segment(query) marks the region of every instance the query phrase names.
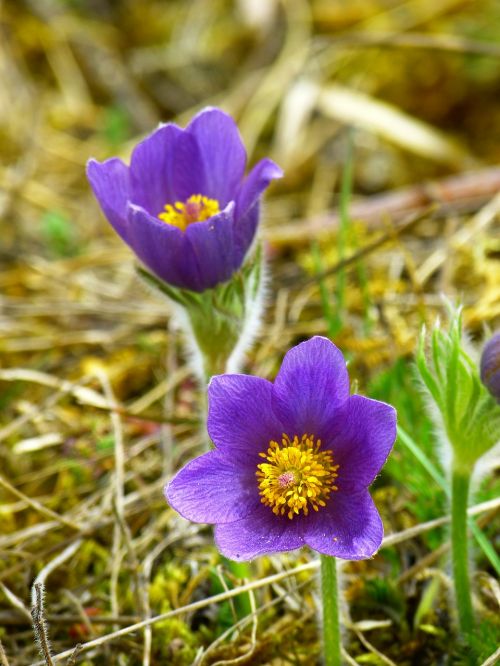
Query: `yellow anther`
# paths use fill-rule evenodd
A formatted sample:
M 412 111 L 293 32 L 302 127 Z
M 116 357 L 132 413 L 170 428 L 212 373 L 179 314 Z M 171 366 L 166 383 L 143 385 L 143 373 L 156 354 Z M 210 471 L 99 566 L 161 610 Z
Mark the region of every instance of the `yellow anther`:
M 220 212 L 219 203 L 217 200 L 206 197 L 200 194 L 190 196 L 185 202 L 176 201 L 173 205 L 166 204 L 164 210 L 157 216 L 160 220 L 184 230 L 186 229 L 189 224 L 206 220 Z
M 256 474 L 262 503 L 270 507 L 275 515 L 287 515 L 290 520 L 302 512 L 306 516 L 311 508 L 316 511 L 325 506 L 331 492 L 339 489 L 334 483 L 339 465 L 333 465 L 333 453 L 329 450 L 321 450 L 321 441 L 316 439 L 311 435 L 304 434 L 300 439 L 295 435 L 292 441 L 287 434 L 283 434 L 281 444 L 271 440 L 267 452 L 258 454 L 267 461 L 258 465 Z

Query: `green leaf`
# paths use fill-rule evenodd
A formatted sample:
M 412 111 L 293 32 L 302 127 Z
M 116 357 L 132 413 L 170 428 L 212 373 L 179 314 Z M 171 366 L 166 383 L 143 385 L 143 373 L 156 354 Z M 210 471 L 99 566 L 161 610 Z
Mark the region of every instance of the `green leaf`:
M 430 459 L 426 455 L 424 451 L 419 446 L 402 427 L 398 425 L 398 439 L 415 457 L 434 480 L 444 491 L 449 498 L 450 492 L 449 485 L 445 478 Z M 496 571 L 500 576 L 500 560 L 494 548 L 473 518 L 469 518 L 469 526 L 476 541 Z
M 418 445 L 402 427 L 398 425 L 397 431 L 399 440 L 410 451 L 426 470 L 429 474 L 443 490 L 447 491 L 447 484 L 444 477 L 430 459 L 426 455 L 422 449 Z
M 444 430 L 448 441 L 454 452 L 455 465 L 471 470 L 478 459 L 500 440 L 500 408 L 492 398 L 480 380 L 477 364 L 470 357 L 463 342 L 461 309 L 451 310 L 449 305 L 451 316 L 448 330 L 444 330 L 437 324 L 432 331 L 430 343 L 430 356 L 426 355 L 426 339 L 425 328 L 422 329 L 416 359 L 416 365 L 421 379 L 436 408 L 428 412 L 437 427 Z

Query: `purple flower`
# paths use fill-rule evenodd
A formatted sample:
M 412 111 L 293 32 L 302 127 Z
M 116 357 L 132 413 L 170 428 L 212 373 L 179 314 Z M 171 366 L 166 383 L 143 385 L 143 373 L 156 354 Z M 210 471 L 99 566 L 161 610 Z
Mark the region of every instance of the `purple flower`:
M 87 177 L 104 213 L 115 230 L 150 271 L 163 281 L 177 287 L 200 292 L 226 281 L 239 269 L 254 238 L 259 220 L 259 199 L 271 181 L 282 176 L 282 170 L 269 159 L 262 159 L 245 178 L 246 152 L 235 123 L 231 117 L 216 108 L 207 108 L 198 114 L 184 130 L 172 123 L 163 125 L 135 147 L 129 168 L 117 157 L 101 163 L 90 159 L 87 168 Z
M 342 352 L 326 338 L 315 337 L 289 350 L 274 383 L 261 378 L 243 375 L 222 375 L 213 377 L 209 386 L 208 430 L 216 448 L 190 462 L 172 480 L 165 489 L 166 500 L 184 517 L 195 522 L 215 523 L 215 543 L 226 557 L 236 560 L 248 560 L 260 555 L 289 550 L 307 545 L 321 553 L 347 559 L 363 559 L 372 556 L 379 548 L 383 535 L 382 521 L 367 489 L 387 459 L 396 437 L 396 411 L 387 404 L 349 393 L 349 378 Z
M 500 403 L 500 332 L 496 332 L 486 344 L 481 355 L 480 368 L 480 372 L 481 380 L 494 398 Z

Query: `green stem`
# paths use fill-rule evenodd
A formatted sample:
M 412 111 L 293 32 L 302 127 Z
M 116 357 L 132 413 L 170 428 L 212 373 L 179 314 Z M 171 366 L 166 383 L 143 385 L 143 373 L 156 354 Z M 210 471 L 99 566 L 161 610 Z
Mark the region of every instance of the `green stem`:
M 252 577 L 251 565 L 246 562 L 237 562 L 226 558 L 222 555 L 222 560 L 234 577 L 240 580 L 245 578 L 247 583 L 250 581 Z M 234 603 L 238 619 L 242 619 L 249 616 L 253 612 L 250 593 L 243 593 L 234 598 Z
M 324 662 L 325 666 L 341 666 L 341 647 L 339 617 L 336 562 L 335 558 L 330 556 L 321 555 L 321 582 L 323 609 L 323 642 Z
M 470 479 L 470 472 L 454 467 L 452 472 L 451 521 L 452 565 L 456 599 L 458 611 L 460 632 L 465 635 L 471 633 L 474 623 L 473 611 L 471 598 L 468 563 L 467 514 L 467 510 Z

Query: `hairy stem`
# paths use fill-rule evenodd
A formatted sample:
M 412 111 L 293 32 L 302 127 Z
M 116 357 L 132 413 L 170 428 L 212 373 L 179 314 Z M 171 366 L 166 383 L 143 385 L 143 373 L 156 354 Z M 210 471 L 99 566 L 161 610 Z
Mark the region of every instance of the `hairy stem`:
M 453 575 L 460 630 L 462 634 L 470 634 L 473 628 L 474 621 L 471 597 L 469 574 L 468 556 L 467 521 L 467 509 L 470 479 L 470 472 L 454 467 L 452 473 L 451 520 L 452 564 Z
M 321 583 L 323 610 L 323 648 L 324 662 L 325 666 L 341 666 L 341 646 L 339 616 L 338 591 L 337 580 L 336 561 L 334 557 L 321 555 Z

